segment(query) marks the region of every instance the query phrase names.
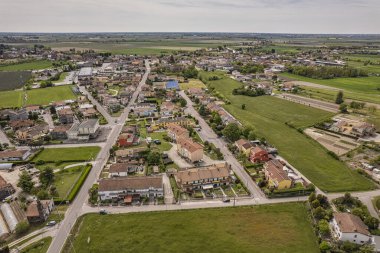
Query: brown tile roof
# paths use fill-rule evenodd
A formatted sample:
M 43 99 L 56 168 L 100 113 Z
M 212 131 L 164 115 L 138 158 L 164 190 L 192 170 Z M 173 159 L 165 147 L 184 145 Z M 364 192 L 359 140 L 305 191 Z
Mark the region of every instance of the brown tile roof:
M 1 151 L 0 154 L 0 158 L 2 159 L 6 158 L 15 157 L 22 158 L 25 153 L 29 151 L 27 150 L 7 150 L 5 151 Z
M 68 125 L 63 125 L 55 126 L 53 130 L 51 131 L 54 132 L 66 132 L 70 129 L 72 125 L 70 124 L 66 124 Z
M 28 205 L 26 212 L 26 216 L 29 217 L 38 217 L 40 216 L 38 208 L 37 203 L 38 202 L 34 201 Z
M 275 159 L 267 162 L 264 165 L 265 171 L 266 169 L 268 173 L 271 178 L 276 180 L 279 182 L 283 181 L 284 180 L 290 180 L 290 179 L 285 171 L 283 170 L 283 166 L 279 160 Z
M 112 164 L 109 169 L 109 172 L 112 173 L 124 172 L 128 172 L 128 164 L 126 163 L 114 163 L 116 164 Z
M 256 154 L 262 152 L 268 152 L 262 148 L 258 146 L 257 146 L 253 148 L 251 152 L 251 153 Z
M 195 142 L 191 140 L 193 139 L 187 138 L 182 138 L 184 137 L 177 139 L 177 144 L 178 144 L 183 148 L 187 150 L 191 153 L 192 153 L 198 150 L 203 150 L 203 146 L 198 143 Z
M 180 136 L 184 134 L 187 134 L 188 136 L 189 133 L 187 129 L 180 126 L 176 124 L 172 123 L 167 125 L 167 130 L 173 132 L 176 136 Z
M 229 175 L 229 165 L 226 163 L 219 163 L 221 164 L 217 164 L 206 167 L 198 168 L 193 168 L 182 171 L 177 172 L 176 175 L 177 180 L 183 184 L 186 184 L 190 182 L 214 178 L 219 178 L 228 177 Z
M 103 179 L 99 181 L 99 190 L 100 192 L 105 191 L 119 191 L 125 189 L 147 189 L 151 187 L 158 188 L 162 188 L 163 183 L 162 176 L 158 176 L 154 177 L 123 177 L 108 179 Z
M 358 216 L 348 213 L 334 213 L 334 217 L 342 233 L 360 233 L 369 236 L 370 234 L 368 230 L 368 228 L 364 223 Z

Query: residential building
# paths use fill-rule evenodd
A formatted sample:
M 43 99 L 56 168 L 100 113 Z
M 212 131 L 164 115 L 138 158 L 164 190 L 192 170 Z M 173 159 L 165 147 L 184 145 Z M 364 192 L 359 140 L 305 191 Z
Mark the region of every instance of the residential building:
M 30 155 L 31 154 L 29 150 L 6 150 L 0 152 L 0 161 L 7 161 L 5 162 L 14 161 L 23 161 L 27 159 Z
M 129 202 L 131 198 L 138 199 L 141 197 L 147 197 L 151 198 L 164 196 L 163 184 L 163 180 L 162 176 L 152 176 L 148 177 L 122 177 L 103 179 L 99 180 L 99 190 L 98 190 L 100 201 L 111 200 L 124 200 Z
M 16 192 L 13 186 L 9 183 L 1 176 L 0 177 L 0 201 L 2 201 L 6 198 Z
M 63 125 L 55 126 L 53 130 L 50 133 L 51 136 L 53 140 L 64 140 L 68 138 L 67 133 L 67 132 L 71 127 L 72 125 L 68 124 L 70 125 Z
M 223 185 L 229 185 L 232 181 L 230 170 L 230 165 L 227 163 L 221 163 L 205 167 L 193 168 L 188 169 L 175 173 L 174 176 L 178 186 L 183 190 L 189 192 L 196 190 L 206 189 L 210 189 L 222 186 Z
M 30 223 L 35 223 L 42 222 L 46 221 L 52 211 L 53 211 L 54 207 L 54 202 L 51 198 L 51 200 L 36 200 L 29 204 L 27 208 L 26 213 L 27 218 Z
M 57 111 L 57 113 L 59 120 L 61 124 L 70 124 L 74 122 L 74 112 L 70 109 L 72 108 L 67 108 Z
M 253 163 L 260 163 L 269 161 L 269 156 L 268 152 L 264 149 L 258 146 L 257 146 L 253 148 L 252 147 L 250 154 L 250 161 Z
M 179 155 L 192 162 L 202 161 L 203 157 L 203 146 L 193 141 L 189 138 L 183 137 L 178 139 L 177 140 L 177 151 Z
M 87 119 L 80 123 L 74 123 L 71 128 L 67 131 L 68 137 L 69 139 L 74 140 L 88 140 L 96 138 L 99 132 L 99 120 L 97 119 Z
M 238 150 L 247 156 L 249 156 L 252 149 L 254 147 L 248 140 L 244 139 L 241 139 L 237 141 L 236 140 L 235 145 L 238 149 Z
M 292 185 L 292 180 L 288 177 L 287 173 L 284 169 L 285 166 L 278 160 L 276 159 L 272 159 L 274 160 L 270 160 L 264 164 L 264 169 L 265 177 L 268 182 L 268 186 L 278 189 L 289 189 Z
M 134 145 L 138 145 L 140 142 L 140 138 L 137 136 L 133 134 L 127 133 L 123 133 L 125 134 L 120 134 L 120 136 L 118 138 L 118 146 L 121 147 L 128 147 Z
M 367 227 L 364 223 L 358 216 L 348 213 L 334 213 L 334 217 L 332 221 L 333 234 L 338 240 L 343 241 L 347 241 L 358 244 L 372 243 L 373 239 Z
M 189 132 L 186 128 L 179 126 L 181 125 L 172 124 L 168 124 L 167 127 L 167 134 L 170 139 L 175 142 L 180 138 L 184 138 L 189 137 Z
M 162 128 L 168 128 L 166 127 L 170 124 L 176 124 L 185 127 L 190 126 L 192 123 L 191 119 L 184 117 L 178 117 L 176 118 L 161 118 L 153 122 L 152 123 L 151 127 L 154 131 L 155 130 Z
M 139 163 L 131 162 L 127 162 L 125 163 L 116 163 L 111 165 L 109 169 L 109 176 L 112 177 L 121 177 L 128 176 L 128 174 L 135 173 L 142 173 L 144 170 L 144 165 Z

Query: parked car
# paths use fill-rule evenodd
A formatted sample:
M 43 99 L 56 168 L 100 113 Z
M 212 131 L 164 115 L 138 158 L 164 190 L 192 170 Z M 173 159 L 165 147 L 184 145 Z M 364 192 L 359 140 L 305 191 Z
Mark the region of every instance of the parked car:
M 57 222 L 53 220 L 54 221 L 49 221 L 46 226 L 54 226 L 58 223 Z
M 101 209 L 99 212 L 100 215 L 106 215 L 107 213 L 108 212 L 104 209 Z

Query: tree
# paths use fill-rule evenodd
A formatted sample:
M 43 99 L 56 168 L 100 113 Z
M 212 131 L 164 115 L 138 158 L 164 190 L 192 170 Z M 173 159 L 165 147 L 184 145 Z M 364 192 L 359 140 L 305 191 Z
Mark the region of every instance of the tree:
M 320 247 L 321 252 L 326 252 L 331 249 L 331 248 L 330 244 L 326 241 L 323 241 L 321 242 L 319 247 Z
M 17 186 L 21 188 L 24 192 L 29 193 L 31 192 L 34 187 L 34 182 L 32 181 L 32 177 L 30 176 L 28 172 L 24 171 L 20 174 L 19 180 Z
M 19 223 L 16 226 L 15 231 L 17 235 L 21 235 L 26 233 L 29 229 L 30 226 L 28 222 L 27 221 L 23 221 Z
M 150 152 L 148 155 L 147 159 L 148 163 L 148 164 L 152 165 L 156 165 L 160 163 L 160 157 L 161 159 L 160 153 L 156 152 Z
M 256 140 L 257 137 L 255 133 L 253 132 L 255 131 L 250 131 L 248 136 L 248 140 Z
M 343 91 L 339 91 L 336 97 L 335 103 L 338 104 L 342 104 L 344 102 L 343 95 Z
M 339 108 L 340 112 L 345 113 L 347 113 L 347 105 L 343 103 L 341 104 L 340 104 Z
M 246 106 L 247 105 L 243 104 L 241 106 L 242 110 L 245 110 Z
M 200 106 L 198 111 L 201 116 L 205 116 L 207 114 L 206 109 L 204 105 L 202 105 Z
M 364 223 L 370 228 L 368 229 L 377 229 L 379 226 L 379 220 L 377 218 L 370 216 L 369 216 L 364 219 Z
M 178 101 L 180 102 L 180 106 L 182 107 L 186 107 L 187 103 L 188 102 L 184 99 L 182 98 Z
M 239 126 L 235 123 L 230 123 L 223 129 L 222 134 L 228 139 L 232 142 L 233 142 L 237 141 L 240 137 L 241 133 Z
M 54 181 L 54 172 L 52 168 L 48 167 L 46 167 L 46 168 L 42 170 L 39 176 L 40 181 L 42 185 L 47 186 L 53 183 Z
M 89 202 L 92 204 L 96 204 L 98 200 L 98 186 L 99 186 L 98 184 L 94 184 L 89 190 Z
M 313 192 L 309 195 L 308 199 L 311 204 L 315 199 L 316 201 L 316 196 L 315 192 Z
M 320 203 L 318 199 L 315 199 L 315 200 L 311 202 L 312 207 L 315 208 L 320 207 Z
M 326 214 L 325 210 L 321 207 L 320 206 L 318 207 L 314 210 L 314 217 L 319 220 L 319 219 L 323 219 L 324 218 Z
M 41 200 L 44 200 L 49 199 L 49 194 L 46 190 L 42 189 L 37 193 L 37 198 Z
M 322 236 L 329 236 L 330 234 L 330 229 L 328 221 L 327 221 L 324 219 L 323 219 L 318 222 L 318 227 L 320 232 Z
M 253 128 L 250 126 L 246 126 L 248 127 L 244 127 L 242 130 L 241 134 L 246 138 L 248 138 L 248 135 L 251 134 L 249 133 L 253 131 Z

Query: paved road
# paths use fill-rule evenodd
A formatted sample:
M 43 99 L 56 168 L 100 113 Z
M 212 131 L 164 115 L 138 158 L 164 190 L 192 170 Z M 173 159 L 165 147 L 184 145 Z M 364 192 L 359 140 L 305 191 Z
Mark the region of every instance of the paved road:
M 265 196 L 256 184 L 252 180 L 251 178 L 241 165 L 232 154 L 227 147 L 227 143 L 217 136 L 211 128 L 193 107 L 193 103 L 185 93 L 181 90 L 180 94 L 187 102 L 187 107 L 184 112 L 191 115 L 198 120 L 200 125 L 202 129 L 198 133 L 202 139 L 214 144 L 218 148 L 219 148 L 223 155 L 225 160 L 230 164 L 232 168 L 235 173 L 246 186 L 252 195 L 256 198 L 265 198 Z
M 1 144 L 5 144 L 5 143 L 9 145 L 9 147 L 13 147 L 14 146 L 10 141 L 6 135 L 3 131 L 4 130 L 0 129 L 0 142 Z
M 292 94 L 280 94 L 276 96 L 276 97 L 287 100 L 297 103 L 316 108 L 324 110 L 329 112 L 338 113 L 339 111 L 339 105 L 332 103 L 314 99 Z
M 60 223 L 60 227 L 49 248 L 47 253 L 57 253 L 61 251 L 65 243 L 66 239 L 77 219 L 81 214 L 82 207 L 87 201 L 88 195 L 88 191 L 97 180 L 102 169 L 108 161 L 109 155 L 109 151 L 116 141 L 129 114 L 131 107 L 134 103 L 138 95 L 141 90 L 142 85 L 145 84 L 150 71 L 149 63 L 146 61 L 146 66 L 147 70 L 133 95 L 131 100 L 127 107 L 125 108 L 123 113 L 120 117 L 117 123 L 113 128 L 105 145 L 101 150 L 98 155 L 91 171 L 83 185 L 77 196 L 71 204 L 65 215 L 65 219 Z

